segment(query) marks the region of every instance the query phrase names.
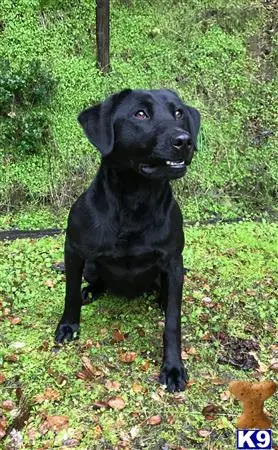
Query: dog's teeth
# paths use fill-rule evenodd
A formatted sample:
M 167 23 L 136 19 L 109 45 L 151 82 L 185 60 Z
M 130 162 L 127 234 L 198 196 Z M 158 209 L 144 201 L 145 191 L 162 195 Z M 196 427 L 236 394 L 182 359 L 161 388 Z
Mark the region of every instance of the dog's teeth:
M 166 161 L 166 164 L 171 166 L 174 167 L 182 167 L 184 165 L 184 161 L 177 162 L 173 161 L 168 161 L 170 160 Z

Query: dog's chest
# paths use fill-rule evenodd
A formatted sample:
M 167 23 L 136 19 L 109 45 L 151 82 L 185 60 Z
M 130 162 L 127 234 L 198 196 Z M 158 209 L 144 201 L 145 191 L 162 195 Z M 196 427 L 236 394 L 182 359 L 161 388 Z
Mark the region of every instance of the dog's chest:
M 121 252 L 112 254 L 110 257 L 102 255 L 95 262 L 95 266 L 98 276 L 102 279 L 109 290 L 118 295 L 122 295 L 128 297 L 133 297 L 139 295 L 144 291 L 152 288 L 153 284 L 159 273 L 159 265 L 157 264 L 156 251 L 143 252 L 136 254 L 138 255 L 124 253 L 122 248 Z
M 149 238 L 151 237 L 140 231 L 131 231 L 125 232 L 120 230 L 111 240 L 111 238 L 105 242 L 103 244 L 97 251 L 96 259 L 108 259 L 118 260 L 120 259 L 129 261 L 129 258 L 136 257 L 136 261 L 154 260 L 158 253 L 155 243 L 156 242 Z

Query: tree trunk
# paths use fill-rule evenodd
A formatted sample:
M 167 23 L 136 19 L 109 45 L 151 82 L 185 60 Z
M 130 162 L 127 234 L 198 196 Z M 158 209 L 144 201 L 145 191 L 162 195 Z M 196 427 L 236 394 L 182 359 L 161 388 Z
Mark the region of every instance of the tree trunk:
M 97 54 L 97 65 L 101 71 L 106 72 L 110 71 L 109 41 L 109 37 L 110 33 L 109 26 L 109 6 L 110 0 L 97 0 L 96 5 L 96 32 Z

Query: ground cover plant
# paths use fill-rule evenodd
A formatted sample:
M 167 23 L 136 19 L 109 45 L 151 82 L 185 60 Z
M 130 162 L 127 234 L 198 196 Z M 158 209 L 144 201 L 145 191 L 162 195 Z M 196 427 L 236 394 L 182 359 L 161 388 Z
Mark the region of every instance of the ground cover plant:
M 182 310 L 182 355 L 190 372 L 190 382 L 185 392 L 169 395 L 157 382 L 162 348 L 163 317 L 152 296 L 128 301 L 107 295 L 82 309 L 82 331 L 80 340 L 58 349 L 53 345 L 53 334 L 63 306 L 64 292 L 64 275 L 54 270 L 51 266 L 61 260 L 63 251 L 63 236 L 33 240 L 20 240 L 0 243 L 0 423 L 1 449 L 44 449 L 121 449 L 235 449 L 235 421 L 241 410 L 240 405 L 232 399 L 227 390 L 229 382 L 234 379 L 260 380 L 277 378 L 278 363 L 277 330 L 278 320 L 275 281 L 277 277 L 277 224 L 244 222 L 236 225 L 221 225 L 214 227 L 194 227 L 186 229 L 187 243 L 184 254 L 184 264 L 189 270 L 185 280 Z M 266 403 L 267 410 L 273 417 L 273 430 L 277 430 L 277 394 Z M 278 439 L 277 431 L 274 431 L 274 442 Z
M 187 102 L 202 112 L 202 126 L 198 151 L 187 177 L 172 185 L 187 220 L 219 216 L 230 218 L 239 215 L 269 217 L 277 213 L 277 62 L 277 1 L 243 0 L 189 0 L 115 0 L 111 1 L 111 72 L 104 76 L 95 67 L 95 1 L 27 0 L 2 0 L 0 7 L 0 229 L 65 228 L 68 207 L 91 181 L 99 164 L 99 154 L 87 141 L 76 121 L 77 114 L 84 108 L 123 88 L 172 88 Z M 107 295 L 82 309 L 82 330 L 80 340 L 61 348 L 54 347 L 53 334 L 63 309 L 65 276 L 52 267 L 63 258 L 63 236 L 0 243 L 0 448 L 4 450 L 26 449 L 122 449 L 179 450 L 186 449 L 231 450 L 235 448 L 235 421 L 241 410 L 227 390 L 232 379 L 277 379 L 278 362 L 277 256 L 277 224 L 266 222 L 258 224 L 250 222 L 212 227 L 189 227 L 186 231 L 188 241 L 184 253 L 184 265 L 190 269 L 185 279 L 182 310 L 183 335 L 182 354 L 191 376 L 186 392 L 169 396 L 158 382 L 162 348 L 163 316 L 151 295 L 129 301 Z M 267 411 L 273 418 L 273 429 L 278 430 L 277 394 L 266 403 Z M 277 447 L 278 435 L 274 430 L 274 441 Z
M 104 76 L 95 67 L 95 2 L 88 0 L 78 2 L 51 0 L 19 0 L 15 6 L 13 0 L 2 0 L 0 10 L 0 59 L 9 62 L 12 78 L 38 64 L 42 75 L 37 80 L 49 101 L 45 105 L 26 107 L 24 116 L 11 106 L 7 111 L 5 86 L 0 86 L 0 103 L 5 105 L 1 110 L 1 126 L 5 125 L 0 152 L 0 208 L 3 213 L 17 213 L 18 221 L 13 218 L 13 225 L 21 225 L 20 208 L 52 207 L 52 221 L 55 221 L 57 208 L 68 206 L 91 180 L 99 163 L 97 152 L 88 143 L 76 121 L 77 114 L 85 107 L 104 98 L 109 94 L 127 87 L 148 88 L 166 87 L 176 90 L 184 100 L 201 110 L 203 122 L 198 154 L 191 169 L 190 182 L 187 178 L 173 185 L 187 218 L 201 218 L 214 215 L 231 216 L 239 214 L 251 215 L 259 212 L 274 213 L 277 190 L 277 165 L 275 159 L 277 144 L 277 10 L 275 1 L 243 0 L 228 2 L 223 0 L 161 1 L 117 0 L 111 2 L 111 72 Z M 19 132 L 26 136 L 28 151 L 11 144 L 8 131 L 17 124 Z M 24 91 L 28 98 L 32 87 L 26 83 Z M 33 117 L 37 107 L 42 115 Z

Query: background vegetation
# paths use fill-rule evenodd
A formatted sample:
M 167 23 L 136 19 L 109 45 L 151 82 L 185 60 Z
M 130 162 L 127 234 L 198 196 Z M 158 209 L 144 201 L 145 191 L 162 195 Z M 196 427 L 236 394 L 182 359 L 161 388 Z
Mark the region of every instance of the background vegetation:
M 200 109 L 203 121 L 199 150 L 186 179 L 173 184 L 187 218 L 198 218 L 215 215 L 230 216 L 242 214 L 274 213 L 277 190 L 277 167 L 276 163 L 278 94 L 277 71 L 277 11 L 274 1 L 262 2 L 258 0 L 166 1 L 114 0 L 111 6 L 111 74 L 103 75 L 95 67 L 95 5 L 93 1 L 19 0 L 16 4 L 11 0 L 2 0 L 1 5 L 0 35 L 1 77 L 0 85 L 1 131 L 0 207 L 3 214 L 9 214 L 1 221 L 5 227 L 21 224 L 22 211 L 48 209 L 34 215 L 33 225 L 57 223 L 56 210 L 63 211 L 91 180 L 99 163 L 99 156 L 87 141 L 76 121 L 76 116 L 81 109 L 104 98 L 109 94 L 125 87 L 157 88 L 162 86 L 175 89 L 186 102 Z
M 66 209 L 91 180 L 99 163 L 99 154 L 88 143 L 76 121 L 77 114 L 85 107 L 122 88 L 173 88 L 188 102 L 200 110 L 203 119 L 198 152 L 186 178 L 173 184 L 187 220 L 214 216 L 231 217 L 238 215 L 274 215 L 277 192 L 277 124 L 278 120 L 277 45 L 277 0 L 111 0 L 111 72 L 104 76 L 95 67 L 95 3 L 91 0 L 2 0 L 0 8 L 0 228 L 16 227 L 30 229 L 64 225 Z M 64 275 L 53 270 L 53 264 L 62 260 L 64 236 L 0 242 L 0 444 L 3 449 L 81 449 L 218 450 L 235 448 L 235 421 L 241 409 L 228 392 L 228 383 L 234 379 L 262 380 L 275 378 L 278 368 L 277 325 L 277 225 L 264 220 L 259 224 L 248 221 L 237 225 L 220 225 L 213 228 L 192 227 L 188 229 L 183 262 L 188 269 L 182 304 L 182 356 L 189 369 L 190 381 L 185 392 L 168 395 L 158 381 L 162 347 L 163 317 L 151 295 L 130 302 L 107 295 L 82 309 L 81 339 L 58 349 L 53 342 L 54 331 L 63 307 L 65 285 Z M 273 397 L 266 403 L 268 413 L 273 416 L 274 444 L 277 448 L 277 399 Z

